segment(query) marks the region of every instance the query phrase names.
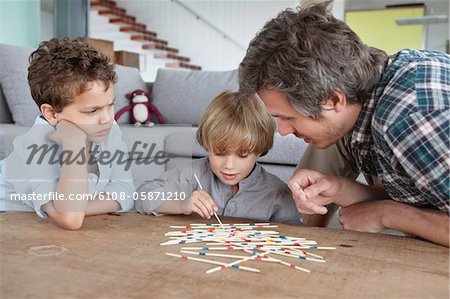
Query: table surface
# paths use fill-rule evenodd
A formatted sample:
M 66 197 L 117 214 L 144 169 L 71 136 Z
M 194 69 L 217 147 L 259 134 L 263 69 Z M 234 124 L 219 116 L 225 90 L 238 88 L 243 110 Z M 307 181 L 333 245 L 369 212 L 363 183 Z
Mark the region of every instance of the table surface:
M 164 235 L 171 225 L 184 225 L 208 221 L 192 216 L 170 216 L 158 217 L 127 213 L 120 216 L 110 215 L 87 217 L 82 229 L 78 231 L 69 231 L 58 228 L 51 220 L 38 218 L 34 213 L 0 213 L 1 233 L 1 281 L 0 298 L 117 298 L 121 297 L 136 298 L 295 298 L 449 298 L 449 248 L 423 241 L 404 237 L 321 228 L 315 228 L 281 225 L 274 229 L 285 235 L 301 237 L 316 241 L 323 246 L 335 246 L 337 250 L 323 250 L 316 252 L 324 257 L 327 263 L 293 260 L 298 265 L 310 269 L 312 273 L 306 273 L 276 264 L 253 261 L 244 264 L 260 269 L 262 273 L 253 273 L 232 269 L 206 274 L 206 270 L 215 266 L 166 256 L 165 252 L 179 253 L 181 245 L 159 246 L 168 239 Z M 247 222 L 224 217 L 225 222 Z

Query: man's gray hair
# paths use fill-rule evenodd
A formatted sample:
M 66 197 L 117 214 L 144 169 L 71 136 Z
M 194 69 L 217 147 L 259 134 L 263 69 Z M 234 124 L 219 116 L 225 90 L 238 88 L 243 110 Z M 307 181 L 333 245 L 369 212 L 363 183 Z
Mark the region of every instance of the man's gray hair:
M 327 8 L 330 2 L 324 2 L 319 4 L 283 11 L 275 18 L 266 23 L 251 42 L 244 58 L 239 67 L 239 77 L 240 91 L 243 96 L 247 96 L 265 88 L 283 92 L 291 104 L 301 113 L 308 116 L 321 116 L 321 106 L 338 92 L 343 92 L 351 103 L 363 103 L 368 95 L 374 88 L 380 80 L 381 72 L 387 62 L 387 56 L 384 51 L 365 45 L 355 33 L 343 22 L 334 18 Z

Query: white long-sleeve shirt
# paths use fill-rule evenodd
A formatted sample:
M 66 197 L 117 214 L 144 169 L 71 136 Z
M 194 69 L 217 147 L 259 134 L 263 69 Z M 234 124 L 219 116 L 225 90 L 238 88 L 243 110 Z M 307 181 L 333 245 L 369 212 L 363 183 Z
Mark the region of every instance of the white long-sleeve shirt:
M 41 207 L 57 196 L 55 192 L 61 172 L 61 166 L 58 160 L 62 152 L 61 146 L 46 139 L 47 134 L 55 130 L 44 118 L 37 117 L 33 126 L 23 135 L 16 137 L 14 141 L 14 150 L 9 156 L 0 162 L 0 211 L 35 211 L 39 217 L 48 217 Z M 107 150 L 111 155 L 123 153 L 122 162 L 128 159 L 128 149 L 122 140 L 119 126 L 114 123 L 107 138 L 101 143 L 93 143 L 91 149 L 96 149 L 93 153 L 97 166 L 98 171 L 88 173 L 88 185 L 89 195 L 93 197 L 101 193 L 105 193 L 117 200 L 120 206 L 119 212 L 130 210 L 134 206 L 133 195 L 135 189 L 132 178 L 131 170 L 126 168 L 126 163 L 118 163 L 119 159 L 111 160 L 108 164 L 108 159 L 102 159 L 101 154 Z M 38 150 L 40 146 L 49 151 Z

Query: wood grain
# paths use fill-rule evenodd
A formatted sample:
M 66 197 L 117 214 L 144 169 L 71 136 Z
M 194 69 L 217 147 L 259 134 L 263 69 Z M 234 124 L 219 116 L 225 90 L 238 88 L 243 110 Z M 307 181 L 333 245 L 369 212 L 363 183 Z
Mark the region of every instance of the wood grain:
M 410 238 L 321 228 L 312 228 L 281 225 L 276 229 L 283 234 L 316 240 L 320 245 L 338 247 L 333 251 L 317 251 L 326 259 L 327 263 L 318 263 L 296 260 L 292 261 L 311 270 L 309 274 L 271 263 L 247 262 L 243 265 L 260 269 L 262 273 L 251 273 L 230 269 L 211 274 L 204 274 L 211 265 L 182 260 L 163 255 L 167 252 L 179 253 L 180 245 L 162 247 L 158 244 L 167 240 L 163 233 L 170 231 L 169 225 L 186 225 L 191 223 L 210 222 L 196 217 L 178 216 L 155 217 L 129 213 L 120 216 L 108 215 L 88 217 L 80 231 L 67 231 L 59 228 L 49 220 L 41 219 L 31 213 L 0 213 L 1 237 L 1 298 L 118 298 L 122 297 L 135 298 L 308 298 L 449 298 L 449 248 Z M 222 218 L 225 223 L 238 222 L 231 218 Z

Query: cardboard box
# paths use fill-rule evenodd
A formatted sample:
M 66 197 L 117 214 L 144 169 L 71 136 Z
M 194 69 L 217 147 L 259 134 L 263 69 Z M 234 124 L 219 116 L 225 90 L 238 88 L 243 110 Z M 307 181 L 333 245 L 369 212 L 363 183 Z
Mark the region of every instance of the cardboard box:
M 116 51 L 114 52 L 115 56 L 115 62 L 118 64 L 131 67 L 135 67 L 135 68 L 139 69 L 139 55 L 138 53 L 123 51 Z
M 113 43 L 112 41 L 104 40 L 99 39 L 87 38 L 87 40 L 90 45 L 106 55 L 112 60 L 114 61 L 115 60 Z

